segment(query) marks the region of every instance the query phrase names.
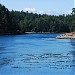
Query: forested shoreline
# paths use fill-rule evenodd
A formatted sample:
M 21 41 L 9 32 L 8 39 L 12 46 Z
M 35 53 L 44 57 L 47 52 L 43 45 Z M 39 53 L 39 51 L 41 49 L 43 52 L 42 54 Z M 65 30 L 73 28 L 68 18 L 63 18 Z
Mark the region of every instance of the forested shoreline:
M 71 32 L 75 31 L 75 8 L 72 9 L 72 13 L 67 15 L 63 14 L 64 15 L 54 16 L 56 15 L 51 15 L 43 14 L 43 15 L 35 13 L 28 13 L 28 11 L 26 12 L 22 11 L 24 10 L 20 11 L 13 11 L 15 10 L 9 11 L 4 5 L 0 4 L 0 35 L 5 35 L 10 34 L 8 35 L 13 34 L 24 34 L 26 32 L 37 32 L 35 33 L 41 32 L 39 33 L 46 32 L 60 33 L 65 32 Z

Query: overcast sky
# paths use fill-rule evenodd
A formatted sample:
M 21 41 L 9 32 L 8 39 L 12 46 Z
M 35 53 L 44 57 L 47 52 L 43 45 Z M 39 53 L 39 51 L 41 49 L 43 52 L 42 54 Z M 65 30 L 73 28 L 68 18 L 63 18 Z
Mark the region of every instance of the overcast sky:
M 4 5 L 10 10 L 13 10 L 11 9 L 16 10 L 22 10 L 36 13 L 45 14 L 43 13 L 49 14 L 53 14 L 57 15 L 62 14 L 67 14 L 71 13 L 72 9 L 74 6 L 74 2 L 75 0 L 0 0 L 0 3 Z

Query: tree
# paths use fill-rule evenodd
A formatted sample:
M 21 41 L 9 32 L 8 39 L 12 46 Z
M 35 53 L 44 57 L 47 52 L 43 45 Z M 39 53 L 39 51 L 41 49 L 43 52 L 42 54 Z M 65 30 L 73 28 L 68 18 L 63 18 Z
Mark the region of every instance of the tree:
M 24 10 L 20 11 L 13 11 L 15 10 L 10 11 L 4 6 L 0 4 L 0 34 L 21 34 L 27 32 L 42 32 L 40 33 L 45 32 L 56 32 L 54 33 L 59 32 L 68 32 L 75 31 L 75 8 L 72 9 L 72 14 L 68 15 L 65 15 L 65 14 L 57 16 L 44 14 L 43 15 L 35 13 L 36 14 L 32 13 L 28 13 L 28 11 L 26 12 L 22 11 Z
M 72 31 L 75 31 L 75 8 L 73 8 L 72 11 Z

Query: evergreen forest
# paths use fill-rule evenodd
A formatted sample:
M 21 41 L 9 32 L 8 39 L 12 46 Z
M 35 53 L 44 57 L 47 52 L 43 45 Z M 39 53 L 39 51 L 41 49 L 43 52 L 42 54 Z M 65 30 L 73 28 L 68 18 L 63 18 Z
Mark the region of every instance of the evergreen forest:
M 72 8 L 72 13 L 67 15 L 63 14 L 58 16 L 56 15 L 39 14 L 35 13 L 29 13 L 28 11 L 24 12 L 23 10 L 21 11 L 16 11 L 18 10 L 14 11 L 15 10 L 9 11 L 4 5 L 0 4 L 0 35 L 15 34 L 25 34 L 25 32 L 37 32 L 35 33 L 41 32 L 39 33 L 45 32 L 56 33 L 71 32 L 75 31 L 75 8 Z

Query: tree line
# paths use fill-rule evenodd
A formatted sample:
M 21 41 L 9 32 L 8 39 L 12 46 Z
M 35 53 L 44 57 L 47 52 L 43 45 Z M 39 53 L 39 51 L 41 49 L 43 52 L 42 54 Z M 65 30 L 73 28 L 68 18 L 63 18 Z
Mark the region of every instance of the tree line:
M 44 14 L 40 15 L 42 14 L 32 13 L 28 13 L 28 11 L 24 12 L 23 10 L 21 11 L 13 11 L 15 10 L 9 11 L 4 5 L 0 4 L 0 34 L 24 34 L 26 32 L 41 32 L 39 33 L 46 32 L 52 32 L 56 33 L 65 32 L 70 32 L 75 31 L 75 8 L 72 9 L 72 13 L 67 15 L 63 14 L 64 15 L 55 16 L 57 15 L 50 15 Z

